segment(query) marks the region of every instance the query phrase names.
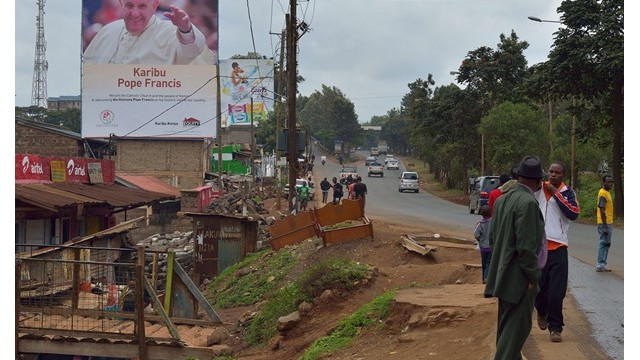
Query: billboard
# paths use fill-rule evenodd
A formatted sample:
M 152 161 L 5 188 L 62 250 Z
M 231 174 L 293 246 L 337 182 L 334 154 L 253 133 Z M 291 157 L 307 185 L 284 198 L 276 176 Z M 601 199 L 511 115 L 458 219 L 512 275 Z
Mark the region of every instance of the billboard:
M 82 137 L 87 138 L 104 138 L 113 134 L 119 137 L 144 138 L 215 138 L 216 122 L 216 67 L 218 48 L 218 1 L 176 0 L 83 0 L 82 29 Z
M 223 126 L 238 125 L 250 125 L 252 113 L 255 125 L 265 118 L 268 111 L 272 111 L 274 104 L 274 83 L 273 79 L 274 67 L 273 60 L 239 59 L 220 60 L 221 90 L 222 122 Z M 250 106 L 253 97 L 253 108 Z

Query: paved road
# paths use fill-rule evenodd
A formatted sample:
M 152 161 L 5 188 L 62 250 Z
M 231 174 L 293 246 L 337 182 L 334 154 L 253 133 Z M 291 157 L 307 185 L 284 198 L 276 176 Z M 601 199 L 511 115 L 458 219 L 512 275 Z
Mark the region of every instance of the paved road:
M 570 275 L 569 284 L 571 293 L 575 298 L 581 310 L 585 312 L 594 329 L 594 336 L 608 355 L 615 359 L 623 359 L 624 278 L 624 230 L 614 229 L 611 249 L 608 256 L 609 266 L 615 271 L 611 273 L 596 273 L 594 269 L 597 251 L 597 232 L 595 226 L 573 223 L 569 231 Z M 369 217 L 415 224 L 425 227 L 447 229 L 447 235 L 472 239 L 472 233 L 479 216 L 470 214 L 467 207 L 443 200 L 423 191 L 419 193 L 399 193 L 397 188 L 400 174 L 404 169 L 402 162 L 399 170 L 385 170 L 384 177 L 368 177 L 364 164 L 361 160 L 358 164 L 358 171 L 368 188 L 366 212 Z M 341 166 L 336 163 L 330 158 L 324 167 L 319 162 L 314 170 L 320 179 L 327 176 L 329 180 L 336 175 Z M 316 149 L 316 159 L 320 152 Z

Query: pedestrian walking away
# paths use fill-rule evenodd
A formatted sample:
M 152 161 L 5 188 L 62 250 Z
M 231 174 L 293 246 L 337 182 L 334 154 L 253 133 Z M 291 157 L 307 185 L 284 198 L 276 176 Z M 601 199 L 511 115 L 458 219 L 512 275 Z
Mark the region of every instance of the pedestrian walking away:
M 571 222 L 577 219 L 580 209 L 575 192 L 563 182 L 566 175 L 566 167 L 564 163 L 558 161 L 551 164 L 548 171 L 549 180 L 543 183 L 542 188 L 536 191 L 535 195 L 545 222 L 546 247 L 548 251 L 547 262 L 543 269 L 539 283 L 540 291 L 536 297 L 535 304 L 538 325 L 541 330 L 549 330 L 551 342 L 562 342 L 561 334 L 564 326 L 562 310 L 564 298 L 566 294 L 568 277 L 568 231 Z
M 613 202 L 610 191 L 613 185 L 613 178 L 609 175 L 605 175 L 602 180 L 602 187 L 598 193 L 597 205 L 598 209 L 596 211 L 597 215 L 597 219 L 599 239 L 599 247 L 598 251 L 596 271 L 601 272 L 608 272 L 612 270 L 606 266 L 607 262 L 608 252 L 611 245 L 612 225 L 614 221 L 613 212 Z
M 333 191 L 333 204 L 336 205 L 340 203 L 341 199 L 343 196 L 343 185 L 338 182 L 336 177 L 332 177 L 333 185 L 332 184 Z
M 355 199 L 361 199 L 362 201 L 362 208 L 364 214 L 364 209 L 366 201 L 367 187 L 365 186 L 367 185 L 362 182 L 362 179 L 359 175 L 356 180 L 356 182 L 353 188 L 353 190 L 355 195 Z
M 491 260 L 492 252 L 489 241 L 489 236 L 491 216 L 491 212 L 488 205 L 482 205 L 479 214 L 483 217 L 476 225 L 474 232 L 474 236 L 478 243 L 478 247 L 481 255 L 482 273 L 482 281 L 485 285 Z
M 328 193 L 332 186 L 331 185 L 327 179 L 326 177 L 321 181 L 320 186 L 322 193 L 322 199 L 323 203 L 327 204 Z
M 544 228 L 544 221 L 534 194 L 539 187 L 544 174 L 539 158 L 535 156 L 525 156 L 521 162 L 517 171 L 517 186 L 496 200 L 489 234 L 489 241 L 493 251 L 484 293 L 485 297 L 498 297 L 498 318 L 495 360 L 508 360 L 521 359 L 521 350 L 531 330 L 534 300 L 537 293 L 541 266 L 540 261 Z

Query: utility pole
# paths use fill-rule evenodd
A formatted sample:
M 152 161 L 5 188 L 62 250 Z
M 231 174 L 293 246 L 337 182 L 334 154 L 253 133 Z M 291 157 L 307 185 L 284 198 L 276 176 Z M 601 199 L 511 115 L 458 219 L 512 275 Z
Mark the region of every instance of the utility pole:
M 216 136 L 217 140 L 218 159 L 218 191 L 222 197 L 223 186 L 222 173 L 222 121 L 221 108 L 221 104 L 220 77 L 220 66 L 219 59 L 217 59 L 216 70 L 216 79 L 217 77 L 216 86 L 217 93 L 216 98 L 217 125 L 217 132 Z
M 574 95 L 572 99 L 573 109 L 572 121 L 571 142 L 571 175 L 570 186 L 575 189 L 576 169 L 576 110 L 576 101 Z
M 32 98 L 31 105 L 46 108 L 47 106 L 47 77 L 48 63 L 46 59 L 46 45 L 44 27 L 44 10 L 45 0 L 37 0 L 38 12 L 36 20 L 37 28 L 33 77 L 32 86 Z
M 254 114 L 253 105 L 254 101 L 253 96 L 253 89 L 251 89 L 250 97 L 250 107 L 251 105 L 250 114 L 250 122 L 251 132 L 250 130 L 251 142 L 250 144 L 251 148 L 251 165 L 252 183 L 255 187 L 255 178 L 256 180 L 255 171 L 255 146 L 254 123 Z
M 276 206 L 279 212 L 280 211 L 281 203 L 281 194 L 280 179 L 281 171 L 278 163 L 280 159 L 279 145 L 279 136 L 281 132 L 282 107 L 284 75 L 284 61 L 285 45 L 286 33 L 283 29 L 281 36 L 280 56 L 279 65 L 279 73 L 277 95 L 276 110 L 276 153 L 275 151 L 276 159 L 276 177 L 278 181 Z
M 297 40 L 296 15 L 296 11 L 297 5 L 296 0 L 290 0 L 290 8 L 291 14 L 286 14 L 287 34 L 286 40 L 287 42 L 287 72 L 288 76 L 287 81 L 287 100 L 288 114 L 287 118 L 288 122 L 288 135 L 289 133 L 288 146 L 289 174 L 289 194 L 288 198 L 289 212 L 293 211 L 293 196 L 296 196 L 295 191 L 298 164 L 297 157 L 296 119 L 296 60 L 296 44 Z

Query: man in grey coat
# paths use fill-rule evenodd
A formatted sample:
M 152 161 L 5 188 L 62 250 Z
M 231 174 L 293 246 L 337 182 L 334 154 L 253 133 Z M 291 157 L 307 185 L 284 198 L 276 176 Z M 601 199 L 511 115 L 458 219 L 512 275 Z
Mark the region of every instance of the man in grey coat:
M 537 256 L 541 249 L 544 230 L 544 221 L 537 202 L 532 194 L 541 186 L 541 180 L 544 175 L 539 157 L 534 156 L 525 156 L 516 172 L 518 184 L 515 188 L 497 199 L 494 205 L 492 221 L 489 237 L 493 252 L 485 289 L 485 297 L 498 297 L 498 321 L 496 353 L 494 360 L 508 360 L 521 359 L 521 350 L 531 330 L 534 300 L 538 290 L 538 282 L 541 274 Z

